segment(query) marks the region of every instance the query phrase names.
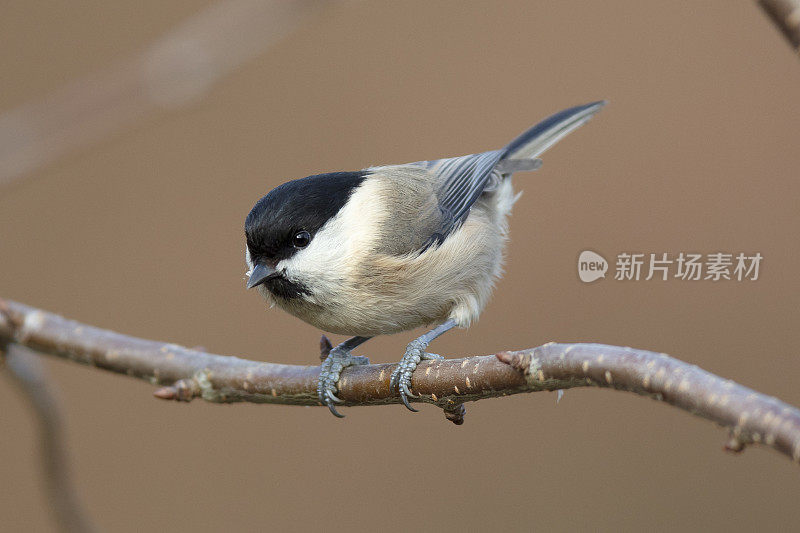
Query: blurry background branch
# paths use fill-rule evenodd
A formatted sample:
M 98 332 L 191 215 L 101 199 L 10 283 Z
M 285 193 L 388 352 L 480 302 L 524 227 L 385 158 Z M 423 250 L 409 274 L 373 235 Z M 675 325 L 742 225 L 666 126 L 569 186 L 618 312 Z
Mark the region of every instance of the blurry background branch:
M 800 463 L 800 410 L 791 406 L 666 355 L 642 350 L 595 344 L 550 344 L 536 348 L 493 355 L 423 362 L 413 376 L 413 392 L 420 395 L 419 401 L 434 404 L 444 409 L 448 418 L 456 423 L 463 422 L 463 402 L 526 392 L 555 391 L 575 387 L 594 386 L 634 392 L 672 405 L 727 427 L 731 435 L 725 449 L 736 452 L 751 444 L 764 444 Z M 9 301 L 5 315 L 0 315 L 0 341 L 23 346 L 80 363 L 146 380 L 162 387 L 155 392 L 158 398 L 188 401 L 196 397 L 216 403 L 243 402 L 317 405 L 316 386 L 319 367 L 265 363 L 195 351 L 176 345 L 135 338 L 75 322 L 47 312 Z M 351 367 L 345 370 L 340 381 L 339 396 L 349 406 L 400 403 L 399 397 L 389 386 L 392 363 Z M 323 354 L 329 346 L 323 341 Z
M 800 52 L 800 0 L 757 0 L 761 7 L 789 41 L 796 52 Z
M 174 109 L 198 102 L 215 83 L 295 29 L 324 7 L 331 5 L 333 0 L 226 0 L 211 5 L 186 21 L 136 55 L 90 75 L 75 80 L 40 101 L 26 104 L 0 114 L 0 185 L 11 182 L 64 155 L 85 148 L 155 113 Z
M 56 397 L 54 397 L 41 361 L 27 349 L 17 344 L 10 343 L 5 346 L 0 341 L 0 356 L 5 355 L 5 366 L 9 375 L 18 386 L 33 409 L 38 425 L 40 451 L 44 468 L 43 477 L 53 516 L 60 530 L 71 532 L 86 532 L 94 530 L 81 503 L 77 492 L 71 482 L 68 467 L 68 458 L 64 443 L 62 420 Z

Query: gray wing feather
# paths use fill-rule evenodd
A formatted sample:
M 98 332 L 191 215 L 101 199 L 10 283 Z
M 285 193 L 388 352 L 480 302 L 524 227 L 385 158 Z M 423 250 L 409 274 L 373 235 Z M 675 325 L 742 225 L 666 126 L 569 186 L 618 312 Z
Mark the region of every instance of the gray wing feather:
M 441 181 L 441 185 L 437 195 L 439 207 L 444 215 L 444 219 L 449 222 L 448 227 L 443 228 L 443 237 L 445 237 L 466 218 L 472 205 L 483 192 L 492 175 L 492 170 L 503 155 L 501 150 L 487 152 L 454 158 L 441 160 L 433 168 Z

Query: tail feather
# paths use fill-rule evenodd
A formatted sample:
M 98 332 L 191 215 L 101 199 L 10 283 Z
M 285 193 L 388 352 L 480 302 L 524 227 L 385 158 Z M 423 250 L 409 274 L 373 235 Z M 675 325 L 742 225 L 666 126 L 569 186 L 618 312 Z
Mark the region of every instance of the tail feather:
M 512 174 L 516 172 L 531 171 L 536 170 L 542 166 L 542 159 L 503 159 L 496 164 L 494 168 L 501 174 Z
M 505 165 L 499 164 L 499 167 L 510 166 L 515 168 L 519 166 L 519 170 L 524 169 L 524 165 L 520 165 L 519 160 L 534 160 L 540 155 L 564 137 L 587 122 L 606 104 L 605 100 L 567 109 L 553 115 L 537 124 L 516 138 L 504 149 L 505 153 L 501 159 L 501 163 L 506 161 Z

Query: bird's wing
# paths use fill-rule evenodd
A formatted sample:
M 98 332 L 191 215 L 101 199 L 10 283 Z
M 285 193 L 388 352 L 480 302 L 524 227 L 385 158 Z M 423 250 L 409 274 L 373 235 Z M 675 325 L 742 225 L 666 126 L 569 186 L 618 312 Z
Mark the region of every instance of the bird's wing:
M 519 136 L 502 149 L 464 156 L 416 163 L 434 173 L 438 179 L 437 201 L 442 217 L 441 229 L 430 237 L 422 249 L 439 244 L 451 233 L 460 226 L 467 217 L 471 207 L 486 189 L 492 178 L 499 179 L 516 171 L 537 169 L 541 163 L 537 157 L 565 136 L 585 123 L 606 104 L 602 101 L 570 108 L 555 114 L 542 121 Z
M 466 219 L 471 206 L 484 191 L 491 178 L 494 167 L 504 154 L 503 150 L 496 150 L 479 154 L 415 163 L 426 168 L 436 176 L 438 184 L 436 191 L 438 207 L 441 214 L 441 226 L 424 245 L 423 249 L 439 244 Z

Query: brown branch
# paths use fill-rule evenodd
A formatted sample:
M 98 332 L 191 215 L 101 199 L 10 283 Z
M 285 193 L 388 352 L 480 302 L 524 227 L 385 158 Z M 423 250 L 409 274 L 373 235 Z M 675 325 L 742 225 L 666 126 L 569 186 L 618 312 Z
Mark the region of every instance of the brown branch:
M 51 510 L 61 531 L 70 532 L 88 532 L 93 530 L 84 508 L 70 479 L 68 468 L 68 455 L 63 443 L 62 419 L 57 402 L 53 395 L 41 363 L 35 355 L 19 345 L 9 344 L 4 350 L 0 349 L 0 353 L 6 352 L 5 361 L 8 372 L 33 408 L 39 427 L 39 445 L 44 467 L 44 478 Z
M 748 444 L 766 444 L 800 463 L 800 410 L 782 402 L 663 354 L 629 348 L 594 344 L 549 344 L 536 348 L 493 355 L 423 362 L 413 375 L 413 391 L 421 396 L 417 401 L 434 404 L 444 409 L 448 418 L 457 423 L 463 421 L 463 402 L 519 393 L 593 386 L 633 392 L 670 404 L 729 428 L 731 437 L 725 449 L 739 452 Z M 146 380 L 162 387 L 155 393 L 159 398 L 185 400 L 199 397 L 211 402 L 245 402 L 317 405 L 316 386 L 319 367 L 265 363 L 195 351 L 176 345 L 135 338 L 85 325 L 14 302 L 8 302 L 8 318 L 0 317 L 0 338 L 80 363 Z M 400 397 L 388 387 L 393 364 L 354 366 L 344 370 L 337 395 L 349 406 L 382 405 L 400 403 Z
M 800 51 L 800 0 L 758 0 L 759 5 L 788 40 L 795 51 Z

